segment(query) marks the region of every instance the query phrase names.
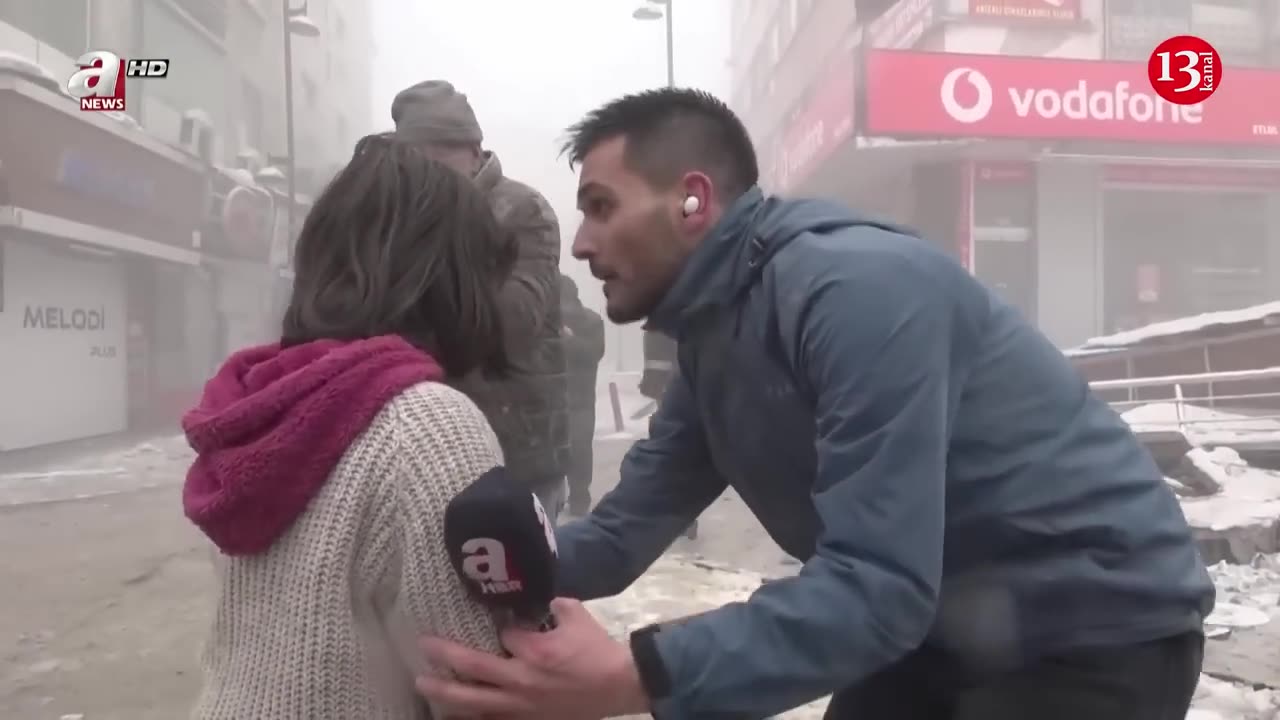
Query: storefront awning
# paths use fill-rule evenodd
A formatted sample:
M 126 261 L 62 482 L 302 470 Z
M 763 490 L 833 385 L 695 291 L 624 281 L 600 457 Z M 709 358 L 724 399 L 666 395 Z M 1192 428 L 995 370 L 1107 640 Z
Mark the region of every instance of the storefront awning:
M 136 127 L 90 112 L 82 112 L 71 98 L 19 76 L 0 72 L 0 113 L 8 132 L 0 134 L 1 225 L 115 251 L 137 253 L 186 264 L 198 262 L 196 231 L 204 217 L 207 200 L 206 170 L 199 161 L 167 146 Z
M 12 206 L 0 206 L 0 228 L 6 227 L 57 238 L 104 250 L 138 254 L 188 265 L 199 265 L 201 260 L 200 253 L 128 234 L 25 208 Z

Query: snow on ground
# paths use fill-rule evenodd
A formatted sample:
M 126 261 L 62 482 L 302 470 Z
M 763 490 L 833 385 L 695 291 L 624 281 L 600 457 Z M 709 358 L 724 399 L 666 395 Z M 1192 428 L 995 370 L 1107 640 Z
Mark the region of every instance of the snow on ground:
M 1252 688 L 1201 675 L 1191 710 L 1185 720 L 1274 720 L 1280 717 L 1280 694 L 1273 690 Z
M 1258 623 L 1264 622 L 1269 625 L 1280 622 L 1280 555 L 1259 555 L 1250 565 L 1231 565 L 1221 562 L 1208 568 L 1218 592 L 1217 606 L 1208 623 L 1220 623 L 1238 633 L 1257 632 Z M 1202 674 L 1197 690 L 1193 710 L 1186 720 L 1275 720 L 1280 717 L 1280 688 L 1255 688 Z M 1222 641 L 1209 640 L 1211 655 L 1214 644 Z M 1211 633 L 1215 625 L 1207 624 Z
M 85 499 L 181 482 L 193 455 L 183 436 L 175 434 L 158 436 L 124 448 L 59 462 L 40 469 L 14 472 L 0 472 L 0 507 L 45 502 Z
M 1135 432 L 1142 433 L 1183 432 L 1192 445 L 1211 446 L 1226 445 L 1237 446 L 1275 442 L 1280 442 L 1280 417 L 1255 417 L 1222 411 L 1185 403 L 1158 402 L 1138 406 L 1122 413 L 1122 417 L 1128 422 Z
M 1239 628 L 1261 624 L 1256 618 L 1261 615 L 1262 623 L 1269 621 L 1280 621 L 1280 555 L 1257 555 L 1249 565 L 1231 565 L 1225 562 L 1210 566 L 1208 571 L 1217 590 L 1217 608 L 1205 623 L 1209 625 L 1218 624 Z
M 1218 447 L 1210 450 L 1194 446 L 1187 454 L 1187 458 L 1200 470 L 1220 485 L 1221 491 L 1213 495 L 1198 497 L 1184 497 L 1179 500 L 1188 521 L 1193 527 L 1216 531 L 1253 526 L 1267 527 L 1280 521 L 1280 472 L 1250 467 L 1236 451 L 1228 447 Z

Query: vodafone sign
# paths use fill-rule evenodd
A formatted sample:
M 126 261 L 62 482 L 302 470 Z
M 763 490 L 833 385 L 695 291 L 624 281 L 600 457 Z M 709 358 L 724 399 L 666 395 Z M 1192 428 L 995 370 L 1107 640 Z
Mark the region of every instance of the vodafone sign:
M 1131 63 L 873 50 L 866 53 L 865 136 L 1087 139 L 1192 144 L 1236 144 L 1280 146 L 1280 72 L 1235 67 L 1211 99 L 1199 105 L 1177 106 L 1160 99 L 1148 84 L 1146 63 Z

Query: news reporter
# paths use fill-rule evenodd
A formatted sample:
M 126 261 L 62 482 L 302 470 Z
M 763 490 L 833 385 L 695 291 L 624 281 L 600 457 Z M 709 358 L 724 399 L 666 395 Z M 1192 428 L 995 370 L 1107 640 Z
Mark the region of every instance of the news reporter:
M 729 483 L 781 547 L 805 564 L 800 573 L 675 627 L 633 634 L 629 669 L 601 677 L 607 667 L 628 667 L 617 643 L 591 643 L 597 663 L 560 664 L 559 647 L 594 635 L 590 622 L 565 625 L 513 660 L 475 659 L 468 676 L 500 686 L 487 700 L 553 707 L 577 671 L 582 697 L 633 697 L 638 674 L 656 717 L 766 717 L 831 694 L 830 720 L 1075 720 L 1181 720 L 1187 712 L 1203 657 L 1202 621 L 1214 604 L 1214 591 L 1179 506 L 1155 464 L 1123 420 L 1096 395 L 1045 336 L 938 247 L 903 230 L 824 201 L 768 197 L 757 186 L 757 161 L 746 129 L 722 102 L 694 90 L 664 89 L 623 97 L 589 114 L 572 132 L 570 159 L 580 162 L 578 201 L 584 216 L 573 249 L 604 282 L 608 315 L 615 323 L 639 320 L 678 340 L 677 373 L 643 439 L 626 455 L 618 486 L 584 519 L 559 530 L 561 594 L 590 600 L 624 591 Z M 431 649 L 454 666 L 474 660 L 466 649 L 448 645 Z M 442 699 L 452 685 L 432 689 Z
M 423 670 L 411 645 L 417 633 L 429 633 L 487 653 L 500 652 L 497 630 L 487 609 L 470 599 L 449 563 L 442 521 L 448 500 L 502 460 L 498 442 L 478 407 L 447 383 L 481 369 L 499 373 L 505 363 L 497 297 L 513 262 L 514 249 L 484 197 L 469 181 L 412 146 L 380 135 L 361 139 L 350 161 L 318 198 L 297 239 L 295 280 L 279 343 L 237 351 L 207 384 L 198 405 L 183 417 L 183 427 L 197 455 L 182 490 L 185 514 L 218 548 L 216 612 L 203 657 L 203 685 L 191 716 L 197 720 L 236 720 L 272 718 L 422 720 L 430 715 L 413 688 L 412 675 Z

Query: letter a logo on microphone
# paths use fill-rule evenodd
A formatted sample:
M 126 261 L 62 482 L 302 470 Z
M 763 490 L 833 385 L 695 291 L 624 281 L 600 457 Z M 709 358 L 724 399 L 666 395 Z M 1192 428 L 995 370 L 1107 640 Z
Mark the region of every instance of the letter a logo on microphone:
M 498 595 L 523 591 L 524 586 L 520 578 L 516 577 L 509 567 L 506 548 L 502 542 L 492 538 L 472 538 L 463 543 L 462 550 L 465 556 L 461 564 L 462 575 L 477 584 L 482 594 L 489 595 Z
M 962 67 L 950 71 L 943 79 L 940 89 L 940 98 L 944 109 L 950 117 L 961 123 L 968 124 L 976 123 L 986 118 L 992 109 L 993 99 L 993 89 L 987 78 L 976 69 Z M 970 104 L 962 103 L 957 97 L 957 86 L 962 77 L 975 90 L 977 98 Z

